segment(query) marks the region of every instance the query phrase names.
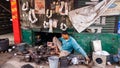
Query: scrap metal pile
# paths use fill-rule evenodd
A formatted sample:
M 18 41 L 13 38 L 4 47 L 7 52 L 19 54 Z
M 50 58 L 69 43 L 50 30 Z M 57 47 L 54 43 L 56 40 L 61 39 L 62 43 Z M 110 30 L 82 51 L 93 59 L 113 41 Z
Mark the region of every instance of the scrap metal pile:
M 30 47 L 26 44 L 24 43 L 20 43 L 22 44 L 18 44 L 15 48 L 15 52 L 14 54 L 15 56 L 19 55 L 24 57 L 20 60 L 27 62 L 35 62 L 37 64 L 44 63 L 48 61 L 48 57 L 56 54 L 53 52 L 55 52 L 54 49 L 52 49 L 46 45 L 42 45 L 38 46 Z M 51 53 L 52 51 L 52 55 Z
M 43 45 L 31 47 L 27 44 L 25 43 L 21 43 L 10 47 L 8 50 L 8 51 L 13 53 L 16 58 L 17 56 L 20 57 L 20 61 L 27 62 L 33 62 L 37 64 L 44 64 L 48 63 L 48 57 L 58 55 L 55 50 L 56 49 L 51 48 L 45 44 Z M 69 56 L 60 58 L 60 62 L 67 61 L 63 63 L 67 63 L 67 65 L 71 64 L 69 65 L 76 64 L 85 64 L 85 60 L 84 57 L 83 57 L 79 55 L 70 54 Z

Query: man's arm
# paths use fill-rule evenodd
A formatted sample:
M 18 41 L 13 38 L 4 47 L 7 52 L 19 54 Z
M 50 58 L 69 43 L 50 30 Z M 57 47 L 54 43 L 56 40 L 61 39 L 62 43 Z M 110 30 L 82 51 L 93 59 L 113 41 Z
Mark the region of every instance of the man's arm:
M 72 40 L 72 45 L 73 47 L 77 52 L 82 54 L 85 58 L 88 57 L 86 53 L 81 46 L 77 43 L 75 39 Z
M 86 61 L 88 61 L 89 63 L 90 60 L 86 53 L 81 46 L 77 43 L 75 39 L 73 39 L 72 44 L 73 48 L 78 52 L 80 53 L 85 57 Z

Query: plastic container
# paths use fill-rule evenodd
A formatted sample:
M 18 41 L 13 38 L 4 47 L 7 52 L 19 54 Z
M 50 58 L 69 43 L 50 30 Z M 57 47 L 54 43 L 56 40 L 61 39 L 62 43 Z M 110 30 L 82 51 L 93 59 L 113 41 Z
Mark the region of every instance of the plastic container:
M 49 68 L 58 68 L 59 57 L 55 56 L 50 56 L 52 57 L 48 57 L 49 64 Z

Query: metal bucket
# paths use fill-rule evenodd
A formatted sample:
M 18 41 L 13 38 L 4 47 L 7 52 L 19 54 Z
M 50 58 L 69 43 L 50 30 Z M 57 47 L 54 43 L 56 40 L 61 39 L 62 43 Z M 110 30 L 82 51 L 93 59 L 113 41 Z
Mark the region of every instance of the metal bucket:
M 55 56 L 50 56 L 52 57 L 48 57 L 49 65 L 50 68 L 58 68 L 59 57 Z

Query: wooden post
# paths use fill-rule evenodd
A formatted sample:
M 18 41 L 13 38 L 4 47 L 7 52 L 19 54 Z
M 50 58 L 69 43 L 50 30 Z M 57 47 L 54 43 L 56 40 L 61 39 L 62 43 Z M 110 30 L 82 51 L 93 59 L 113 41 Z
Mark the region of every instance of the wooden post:
M 10 0 L 11 6 L 12 20 L 13 28 L 14 40 L 15 44 L 17 44 L 21 42 L 21 36 L 20 25 L 19 12 L 18 4 L 18 0 Z

